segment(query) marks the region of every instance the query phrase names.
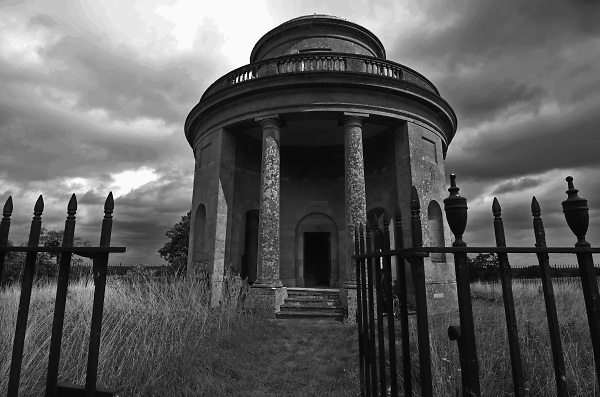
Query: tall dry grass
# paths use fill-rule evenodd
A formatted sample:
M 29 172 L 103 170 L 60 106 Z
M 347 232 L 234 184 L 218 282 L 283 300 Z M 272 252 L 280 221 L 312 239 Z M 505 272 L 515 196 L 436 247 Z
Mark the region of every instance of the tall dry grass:
M 112 278 L 107 285 L 104 312 L 98 380 L 99 385 L 118 389 L 124 396 L 171 395 L 228 395 L 222 390 L 227 386 L 213 380 L 223 366 L 220 343 L 226 339 L 238 337 L 261 325 L 242 313 L 239 301 L 240 292 L 244 289 L 240 281 L 225 284 L 223 305 L 212 309 L 207 306 L 207 283 L 177 280 L 167 283 L 125 281 Z M 41 396 L 45 384 L 56 284 L 37 284 L 33 291 L 27 330 L 19 396 Z M 59 374 L 59 380 L 84 385 L 93 296 L 93 285 L 83 280 L 69 286 Z M 0 293 L 0 392 L 7 390 L 8 377 L 19 297 L 19 287 L 13 284 Z M 235 356 L 226 359 L 235 362 Z
M 476 283 L 471 286 L 481 389 L 483 396 L 504 396 L 513 394 L 512 375 L 501 286 L 497 284 L 486 284 Z M 513 288 L 521 354 L 526 388 L 529 396 L 556 396 L 556 388 L 552 354 L 543 294 L 541 285 L 513 281 Z M 566 370 L 569 396 L 591 397 L 600 395 L 596 379 L 591 342 L 581 287 L 575 284 L 558 284 L 554 289 Z M 459 324 L 457 313 L 433 315 L 429 318 L 434 395 L 453 396 L 461 386 L 460 367 L 457 344 L 448 340 L 447 326 Z M 412 375 L 415 386 L 419 390 L 418 357 L 416 323 L 413 317 L 410 332 L 413 367 Z

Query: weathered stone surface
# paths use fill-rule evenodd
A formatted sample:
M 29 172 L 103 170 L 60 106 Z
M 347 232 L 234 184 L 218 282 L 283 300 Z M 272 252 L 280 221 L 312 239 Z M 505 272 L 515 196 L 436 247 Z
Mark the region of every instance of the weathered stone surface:
M 280 237 L 280 151 L 279 143 L 280 137 L 280 121 L 276 118 L 259 119 L 263 132 L 263 150 L 261 176 L 261 189 L 259 231 L 258 276 L 257 285 L 276 287 L 281 287 L 282 283 L 279 277 L 280 265 L 279 259 L 280 253 L 279 241 Z
M 278 287 L 253 286 L 249 289 L 245 304 L 246 309 L 255 311 L 262 315 L 274 318 L 275 314 L 279 312 L 281 306 L 287 297 L 287 287 Z
M 344 128 L 345 146 L 345 157 L 346 211 L 346 271 L 348 275 L 348 283 L 352 285 L 356 285 L 356 279 L 355 268 L 351 256 L 354 252 L 354 235 L 355 227 L 362 223 L 366 223 L 366 201 L 363 148 L 362 133 L 362 123 L 363 117 L 368 115 L 355 115 L 347 112 L 342 120 Z

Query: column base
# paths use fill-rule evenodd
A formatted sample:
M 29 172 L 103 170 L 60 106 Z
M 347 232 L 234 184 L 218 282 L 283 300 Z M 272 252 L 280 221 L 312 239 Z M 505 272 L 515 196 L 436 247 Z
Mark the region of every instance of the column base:
M 256 283 L 250 287 L 245 303 L 245 309 L 253 311 L 260 315 L 263 315 L 270 318 L 274 318 L 276 313 L 278 313 L 282 304 L 287 296 L 287 287 L 275 287 L 267 285 L 257 285 Z
M 346 281 L 343 286 L 342 293 L 342 300 L 347 309 L 346 314 L 344 321 L 347 324 L 356 324 L 357 306 L 357 285 Z

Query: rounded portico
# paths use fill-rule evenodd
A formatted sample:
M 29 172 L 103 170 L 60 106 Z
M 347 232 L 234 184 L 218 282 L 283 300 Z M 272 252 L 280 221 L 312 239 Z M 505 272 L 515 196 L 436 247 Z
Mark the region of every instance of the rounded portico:
M 425 240 L 433 244 L 445 244 L 450 235 L 438 209 L 445 195 L 444 156 L 456 130 L 456 115 L 431 82 L 414 70 L 386 59 L 384 47 L 374 34 L 356 24 L 337 17 L 313 15 L 291 20 L 271 30 L 258 41 L 251 53 L 251 63 L 226 74 L 210 85 L 185 122 L 185 133 L 196 159 L 188 269 L 190 273 L 203 266 L 213 279 L 213 298 L 218 300 L 218 288 L 225 268 L 231 266 L 253 283 L 254 290 L 265 292 L 264 300 L 269 300 L 267 291 L 276 291 L 275 301 L 280 301 L 283 287 L 324 286 L 352 290 L 354 277 L 350 260 L 354 224 L 367 221 L 367 213 L 394 213 L 398 202 L 405 218 L 409 215 L 410 189 L 414 184 L 419 191 L 422 207 L 434 209 L 423 214 L 423 225 L 434 224 L 435 231 L 424 228 Z M 434 272 L 451 285 L 451 271 Z M 430 260 L 430 266 L 446 266 L 445 262 Z

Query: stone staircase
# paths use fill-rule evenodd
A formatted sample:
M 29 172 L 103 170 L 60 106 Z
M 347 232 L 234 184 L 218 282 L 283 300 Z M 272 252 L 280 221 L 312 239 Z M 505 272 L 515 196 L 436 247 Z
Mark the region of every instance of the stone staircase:
M 277 319 L 309 319 L 322 320 L 343 321 L 344 313 L 344 309 L 339 298 L 339 290 L 335 289 L 303 288 L 287 288 L 288 295 L 280 309 L 281 311 L 275 315 Z

